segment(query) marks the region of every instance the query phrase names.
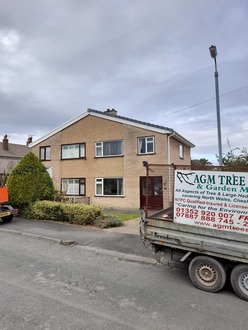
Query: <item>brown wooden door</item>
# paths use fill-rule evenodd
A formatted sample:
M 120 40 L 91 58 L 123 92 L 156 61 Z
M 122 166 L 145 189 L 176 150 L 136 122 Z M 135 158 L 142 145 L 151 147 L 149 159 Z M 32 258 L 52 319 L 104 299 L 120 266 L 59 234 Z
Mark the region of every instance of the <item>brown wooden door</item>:
M 148 209 L 153 210 L 158 210 L 163 209 L 163 199 L 162 180 L 162 176 L 149 176 L 148 179 Z M 140 209 L 144 209 L 146 205 L 146 177 L 140 177 Z

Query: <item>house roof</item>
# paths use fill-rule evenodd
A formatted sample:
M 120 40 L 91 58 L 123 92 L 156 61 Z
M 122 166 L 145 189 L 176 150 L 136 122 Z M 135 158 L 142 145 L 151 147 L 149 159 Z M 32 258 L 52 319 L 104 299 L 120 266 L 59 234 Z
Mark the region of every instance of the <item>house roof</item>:
M 30 152 L 32 150 L 26 145 L 22 145 L 10 143 L 8 143 L 8 150 L 4 150 L 3 148 L 3 144 L 4 143 L 0 142 L 0 158 L 9 159 L 19 159 L 23 158 L 26 154 Z
M 88 116 L 92 116 L 128 125 L 160 133 L 169 135 L 173 134 L 173 137 L 186 145 L 190 147 L 196 146 L 190 142 L 171 128 L 166 127 L 145 122 L 125 117 L 110 113 L 115 110 L 103 112 L 98 110 L 88 108 L 86 112 L 75 117 L 54 129 L 39 139 L 29 144 L 31 148 L 44 141 L 57 133 L 63 130 L 82 119 Z

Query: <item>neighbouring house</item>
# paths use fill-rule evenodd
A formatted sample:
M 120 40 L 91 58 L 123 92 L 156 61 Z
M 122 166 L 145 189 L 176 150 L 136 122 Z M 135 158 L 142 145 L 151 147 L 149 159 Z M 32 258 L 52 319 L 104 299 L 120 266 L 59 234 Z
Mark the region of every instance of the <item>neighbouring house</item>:
M 25 155 L 31 151 L 31 150 L 28 146 L 28 144 L 32 142 L 32 137 L 28 138 L 27 144 L 25 145 L 16 144 L 12 143 L 9 143 L 8 137 L 6 134 L 3 139 L 0 143 L 0 186 L 4 184 L 5 184 L 7 177 L 8 173 L 10 172 L 14 165 L 18 163 Z
M 63 192 L 69 197 L 81 197 L 89 200 L 90 204 L 95 204 L 105 208 L 137 210 L 144 207 L 145 199 L 146 169 L 143 164 L 147 163 L 191 165 L 190 149 L 195 146 L 171 128 L 155 125 L 121 116 L 113 109 L 102 112 L 97 110 L 89 109 L 86 112 L 72 119 L 30 144 L 33 153 L 41 159 L 48 170 L 53 180 L 55 188 Z M 153 175 L 150 185 L 150 194 L 154 194 L 154 209 L 160 209 L 164 208 L 165 180 L 162 176 Z

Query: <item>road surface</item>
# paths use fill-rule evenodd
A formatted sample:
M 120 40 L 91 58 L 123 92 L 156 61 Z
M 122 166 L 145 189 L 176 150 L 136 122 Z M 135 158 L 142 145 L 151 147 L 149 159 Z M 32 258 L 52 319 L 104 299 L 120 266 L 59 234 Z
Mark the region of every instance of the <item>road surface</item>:
M 186 330 L 216 329 L 220 330 L 247 329 L 248 320 L 247 309 L 247 302 L 241 300 L 228 287 L 218 294 L 207 293 L 196 289 L 191 283 L 185 270 L 120 260 L 115 255 L 99 254 L 79 246 L 63 246 L 55 242 L 2 232 L 0 232 L 0 288 L 1 292 L 0 330 L 34 330 L 87 329 L 98 330 L 155 329 Z

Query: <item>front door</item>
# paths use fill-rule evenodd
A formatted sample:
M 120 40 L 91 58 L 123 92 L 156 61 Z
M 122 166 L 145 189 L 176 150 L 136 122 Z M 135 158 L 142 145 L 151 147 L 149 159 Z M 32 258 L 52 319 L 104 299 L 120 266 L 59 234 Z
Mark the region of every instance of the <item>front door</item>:
M 162 180 L 162 176 L 149 176 L 148 179 L 148 209 L 153 210 L 158 210 L 163 209 L 163 199 Z M 147 199 L 146 198 L 146 177 L 140 177 L 140 208 L 143 209 L 145 208 Z

